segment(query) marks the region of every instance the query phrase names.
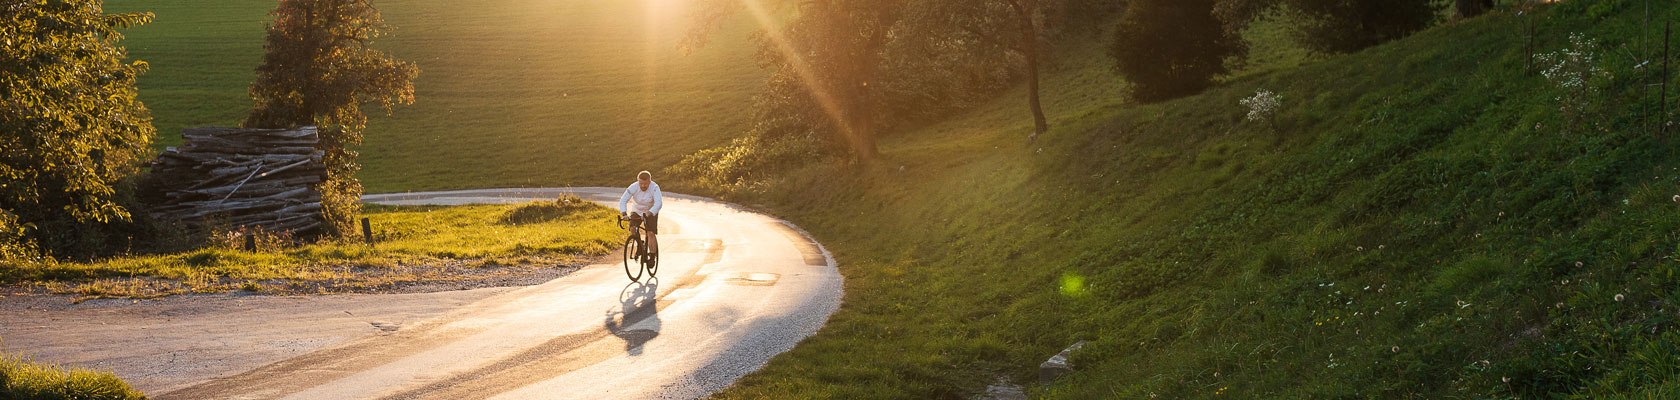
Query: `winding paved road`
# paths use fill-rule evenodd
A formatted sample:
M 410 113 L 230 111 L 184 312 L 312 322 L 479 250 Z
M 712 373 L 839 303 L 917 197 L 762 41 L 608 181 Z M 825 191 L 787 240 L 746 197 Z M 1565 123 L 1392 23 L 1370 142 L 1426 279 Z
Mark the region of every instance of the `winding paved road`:
M 661 229 L 662 260 L 658 279 L 631 284 L 617 263 L 593 265 L 542 285 L 415 294 L 311 296 L 204 296 L 147 301 L 91 301 L 80 305 L 18 308 L 0 299 L 0 344 L 43 361 L 110 369 L 159 399 L 356 399 L 696 398 L 718 391 L 818 330 L 841 303 L 841 279 L 832 260 L 817 243 L 787 222 L 703 198 L 667 194 Z M 522 202 L 570 193 L 615 207 L 620 188 L 554 188 L 455 191 L 364 196 L 364 202 L 384 204 L 457 204 Z

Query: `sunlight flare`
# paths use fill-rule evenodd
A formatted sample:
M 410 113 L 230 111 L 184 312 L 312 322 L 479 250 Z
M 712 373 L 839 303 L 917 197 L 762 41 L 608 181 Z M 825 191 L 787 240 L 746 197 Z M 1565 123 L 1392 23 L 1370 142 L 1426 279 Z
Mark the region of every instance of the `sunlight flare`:
M 828 117 L 839 127 L 846 129 L 850 126 L 845 123 L 840 107 L 825 87 L 819 83 L 812 68 L 783 34 L 781 26 L 762 3 L 762 0 L 741 0 L 751 15 L 763 30 L 765 36 L 781 55 L 788 59 L 795 75 Z

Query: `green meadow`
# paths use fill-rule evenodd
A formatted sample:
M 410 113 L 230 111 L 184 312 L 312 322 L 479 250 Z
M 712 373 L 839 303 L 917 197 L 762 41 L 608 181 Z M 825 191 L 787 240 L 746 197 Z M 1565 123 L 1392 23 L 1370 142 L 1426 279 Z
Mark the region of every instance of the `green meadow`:
M 390 118 L 374 109 L 361 153 L 363 181 L 369 193 L 478 187 L 614 185 L 633 180 L 635 171 L 662 169 L 696 150 L 720 144 L 745 131 L 751 111 L 750 99 L 762 85 L 763 75 L 756 67 L 749 35 L 753 26 L 743 20 L 728 23 L 706 47 L 685 55 L 677 47 L 686 27 L 687 12 L 672 1 L 579 0 L 575 1 L 495 0 L 464 5 L 439 0 L 390 0 L 377 3 L 392 31 L 375 45 L 420 67 L 415 104 L 397 108 Z M 125 44 L 132 58 L 147 61 L 152 69 L 140 79 L 141 98 L 152 111 L 162 147 L 179 143 L 180 127 L 239 124 L 251 103 L 245 91 L 262 56 L 264 28 L 273 1 L 230 0 L 213 2 L 180 1 L 108 2 L 108 12 L 149 11 L 157 14 L 154 23 L 127 30 Z

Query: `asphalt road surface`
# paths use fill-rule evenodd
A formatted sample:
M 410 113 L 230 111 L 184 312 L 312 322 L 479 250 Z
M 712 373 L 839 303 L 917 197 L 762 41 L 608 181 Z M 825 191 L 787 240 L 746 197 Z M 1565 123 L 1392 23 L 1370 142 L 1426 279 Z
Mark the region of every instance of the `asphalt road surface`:
M 661 221 L 659 277 L 632 284 L 618 262 L 595 265 L 537 286 L 409 294 L 304 296 L 180 296 L 158 300 L 98 300 L 72 305 L 0 299 L 0 347 L 44 361 L 111 370 L 158 399 L 542 399 L 697 398 L 720 390 L 818 330 L 841 303 L 841 279 L 831 257 L 811 238 L 787 222 L 703 198 L 667 194 Z M 364 196 L 364 202 L 384 204 L 477 204 L 550 200 L 565 192 L 616 207 L 617 187 L 477 190 Z

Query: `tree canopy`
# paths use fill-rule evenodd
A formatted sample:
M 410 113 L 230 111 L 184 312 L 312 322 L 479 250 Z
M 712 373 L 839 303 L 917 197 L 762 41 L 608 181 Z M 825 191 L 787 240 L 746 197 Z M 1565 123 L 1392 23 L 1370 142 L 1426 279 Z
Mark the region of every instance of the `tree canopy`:
M 1236 31 L 1258 16 L 1261 11 L 1274 8 L 1281 8 L 1295 15 L 1296 23 L 1291 25 L 1291 32 L 1296 41 L 1312 50 L 1329 53 L 1341 53 L 1354 51 L 1402 37 L 1426 28 L 1438 18 L 1439 5 L 1433 0 L 1393 0 L 1371 1 L 1321 0 L 1220 0 L 1216 12 L 1232 31 Z M 1486 4 L 1486 0 L 1468 0 L 1460 3 Z
M 1228 72 L 1225 59 L 1245 55 L 1247 48 L 1239 36 L 1226 28 L 1214 14 L 1215 0 L 1135 0 L 1130 3 L 1116 30 L 1111 52 L 1116 61 L 1116 70 L 1130 82 L 1133 97 L 1144 102 L 1159 101 L 1197 93 L 1212 85 L 1215 78 Z
M 155 136 L 149 112 L 138 99 L 135 78 L 148 68 L 143 61 L 127 61 L 119 29 L 150 22 L 151 13 L 105 14 L 100 0 L 40 1 L 0 0 L 0 252 L 32 245 L 46 234 L 70 234 L 62 229 L 45 228 L 128 220 L 131 212 L 117 201 L 119 182 L 138 172 Z
M 369 45 L 388 30 L 376 8 L 368 0 L 281 0 L 273 13 L 274 19 L 269 25 L 265 55 L 249 91 L 255 103 L 243 125 L 255 128 L 286 128 L 318 124 L 329 177 L 321 186 L 323 211 L 329 232 L 339 234 L 353 231 L 353 220 L 360 207 L 361 184 L 354 176 L 360 168 L 354 146 L 360 145 L 367 120 L 362 104 L 378 104 L 388 112 L 397 104 L 411 104 L 415 98 L 412 82 L 419 72 L 413 63 L 396 60 Z
M 874 153 L 874 137 L 880 132 L 940 117 L 990 99 L 1011 84 L 1024 79 L 1033 87 L 1048 40 L 1072 21 L 1085 24 L 1101 24 L 1093 15 L 1108 15 L 1114 4 L 1096 0 L 843 0 L 744 2 L 733 0 L 703 0 L 695 9 L 695 25 L 683 47 L 697 49 L 723 20 L 747 8 L 766 28 L 758 34 L 759 61 L 770 73 L 766 90 L 761 96 L 755 135 L 783 136 L 801 134 L 835 139 L 855 155 L 867 157 Z M 1029 91 L 1028 104 L 1034 115 L 1034 136 L 1048 128 L 1034 89 Z

